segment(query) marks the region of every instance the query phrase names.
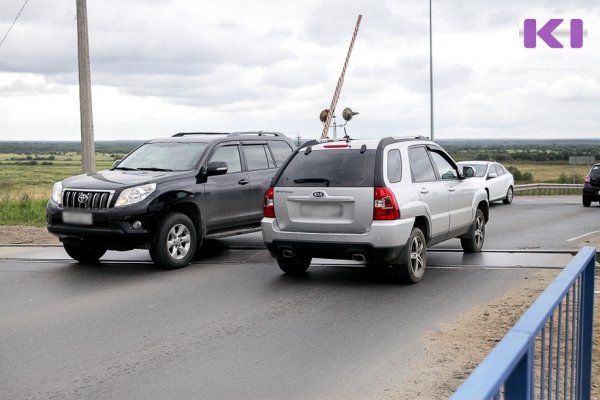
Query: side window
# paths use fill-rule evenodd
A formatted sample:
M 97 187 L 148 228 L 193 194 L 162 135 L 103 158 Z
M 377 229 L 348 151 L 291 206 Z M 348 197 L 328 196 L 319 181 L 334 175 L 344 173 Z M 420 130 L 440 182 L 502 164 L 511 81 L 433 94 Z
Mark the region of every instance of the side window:
M 292 152 L 292 149 L 288 143 L 281 141 L 269 141 L 269 145 L 275 158 L 276 166 L 281 167 L 283 163 L 289 156 Z
M 246 158 L 247 166 L 249 171 L 260 170 L 269 168 L 269 164 L 267 158 L 267 156 L 264 145 L 244 145 L 243 150 Z
M 501 176 L 505 174 L 505 172 L 502 166 L 498 164 L 495 164 L 495 168 L 497 175 L 497 176 Z
M 434 170 L 429 157 L 425 148 L 423 147 L 413 147 L 408 150 L 409 160 L 410 165 L 414 180 L 414 182 L 432 182 L 437 180 Z
M 387 159 L 387 176 L 389 181 L 394 183 L 401 181 L 402 177 L 402 163 L 400 151 L 397 149 L 393 149 L 388 152 Z
M 238 146 L 236 145 L 234 146 L 228 146 L 220 147 L 211 157 L 209 161 L 222 161 L 228 163 L 228 169 L 227 174 L 232 173 L 241 172 L 241 161 Z
M 453 166 L 440 154 L 436 152 L 432 151 L 430 153 L 437 169 L 439 175 L 442 180 L 453 180 L 458 179 L 457 173 Z

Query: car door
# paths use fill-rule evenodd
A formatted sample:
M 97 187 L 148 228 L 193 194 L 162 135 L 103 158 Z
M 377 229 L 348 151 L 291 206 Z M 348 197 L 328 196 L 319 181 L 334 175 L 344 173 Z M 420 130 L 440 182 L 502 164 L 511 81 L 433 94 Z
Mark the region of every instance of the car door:
M 248 205 L 249 209 L 247 222 L 259 224 L 263 214 L 263 204 L 265 192 L 271 182 L 276 171 L 276 167 L 270 151 L 266 142 L 262 143 L 251 142 L 241 144 L 249 179 L 248 198 Z
M 433 166 L 427 150 L 424 146 L 413 146 L 408 149 L 408 153 L 413 183 L 415 184 L 421 200 L 425 205 L 431 221 L 431 234 L 432 238 L 440 240 L 446 236 L 449 229 L 450 218 L 449 213 L 449 200 L 448 189 L 445 183 L 439 180 Z
M 503 172 L 501 168 L 496 168 L 496 164 L 490 164 L 488 171 L 487 179 L 490 196 L 490 200 L 497 200 L 504 197 L 505 193 L 506 194 L 504 186 L 505 186 L 504 179 L 502 178 Z
M 449 196 L 449 230 L 452 231 L 462 228 L 471 224 L 473 219 L 473 210 L 472 206 L 475 190 L 471 182 L 468 182 L 459 178 L 458 170 L 456 166 L 448 156 L 444 152 L 431 148 L 430 154 L 438 173 L 439 177 L 448 190 Z
M 243 171 L 241 158 L 238 144 L 227 144 L 215 149 L 209 158 L 207 162 L 218 161 L 226 162 L 228 166 L 227 174 L 208 177 L 205 186 L 205 214 L 207 231 L 221 230 L 246 224 L 248 219 L 249 209 L 248 197 L 249 191 L 249 180 L 247 172 Z

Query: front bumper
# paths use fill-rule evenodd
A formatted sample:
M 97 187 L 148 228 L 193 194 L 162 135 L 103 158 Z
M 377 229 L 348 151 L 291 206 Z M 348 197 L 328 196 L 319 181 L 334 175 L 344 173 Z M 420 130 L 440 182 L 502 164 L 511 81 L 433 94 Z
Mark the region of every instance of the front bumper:
M 126 250 L 136 248 L 146 248 L 152 240 L 158 216 L 147 213 L 146 204 L 138 204 L 121 208 L 111 208 L 104 210 L 90 210 L 66 209 L 49 199 L 47 207 L 47 228 L 49 232 L 59 237 L 62 242 L 69 241 L 79 241 L 83 240 L 92 242 L 114 250 Z M 92 214 L 92 225 L 64 224 L 62 214 L 66 211 Z M 135 221 L 141 222 L 141 227 L 136 229 L 132 226 Z
M 381 263 L 392 263 L 399 260 L 403 252 L 414 225 L 414 218 L 410 218 L 391 221 L 373 221 L 370 231 L 360 234 L 338 233 L 315 233 L 283 231 L 279 228 L 275 219 L 271 218 L 263 218 L 261 223 L 263 239 L 267 248 L 275 258 L 284 258 L 284 251 L 291 251 L 294 256 L 303 256 L 338 259 L 352 259 L 356 255 L 363 255 L 368 262 Z

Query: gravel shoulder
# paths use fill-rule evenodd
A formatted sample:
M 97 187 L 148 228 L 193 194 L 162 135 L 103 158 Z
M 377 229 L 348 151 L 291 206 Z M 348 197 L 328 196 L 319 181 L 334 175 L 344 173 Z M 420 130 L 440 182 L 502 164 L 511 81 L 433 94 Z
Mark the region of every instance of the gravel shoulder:
M 0 225 L 0 245 L 11 244 L 49 244 L 58 245 L 60 243 L 57 237 L 49 233 L 45 227 L 20 226 L 10 225 Z

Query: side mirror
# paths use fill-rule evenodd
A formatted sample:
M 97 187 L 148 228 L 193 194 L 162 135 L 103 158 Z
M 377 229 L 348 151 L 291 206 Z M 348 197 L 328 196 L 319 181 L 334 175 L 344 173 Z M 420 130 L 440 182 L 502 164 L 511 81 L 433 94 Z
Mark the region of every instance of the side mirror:
M 462 170 L 463 171 L 462 176 L 464 178 L 470 178 L 475 176 L 475 171 L 473 167 L 469 166 L 464 166 Z
M 114 161 L 112 165 L 112 169 L 113 168 L 117 167 L 122 160 L 123 159 L 118 159 Z
M 207 176 L 213 176 L 226 174 L 228 170 L 228 166 L 226 162 L 220 161 L 211 161 L 213 162 L 208 163 L 206 173 L 207 171 Z
M 490 179 L 497 178 L 497 173 L 495 172 L 491 172 L 488 174 L 488 178 L 486 179 Z

